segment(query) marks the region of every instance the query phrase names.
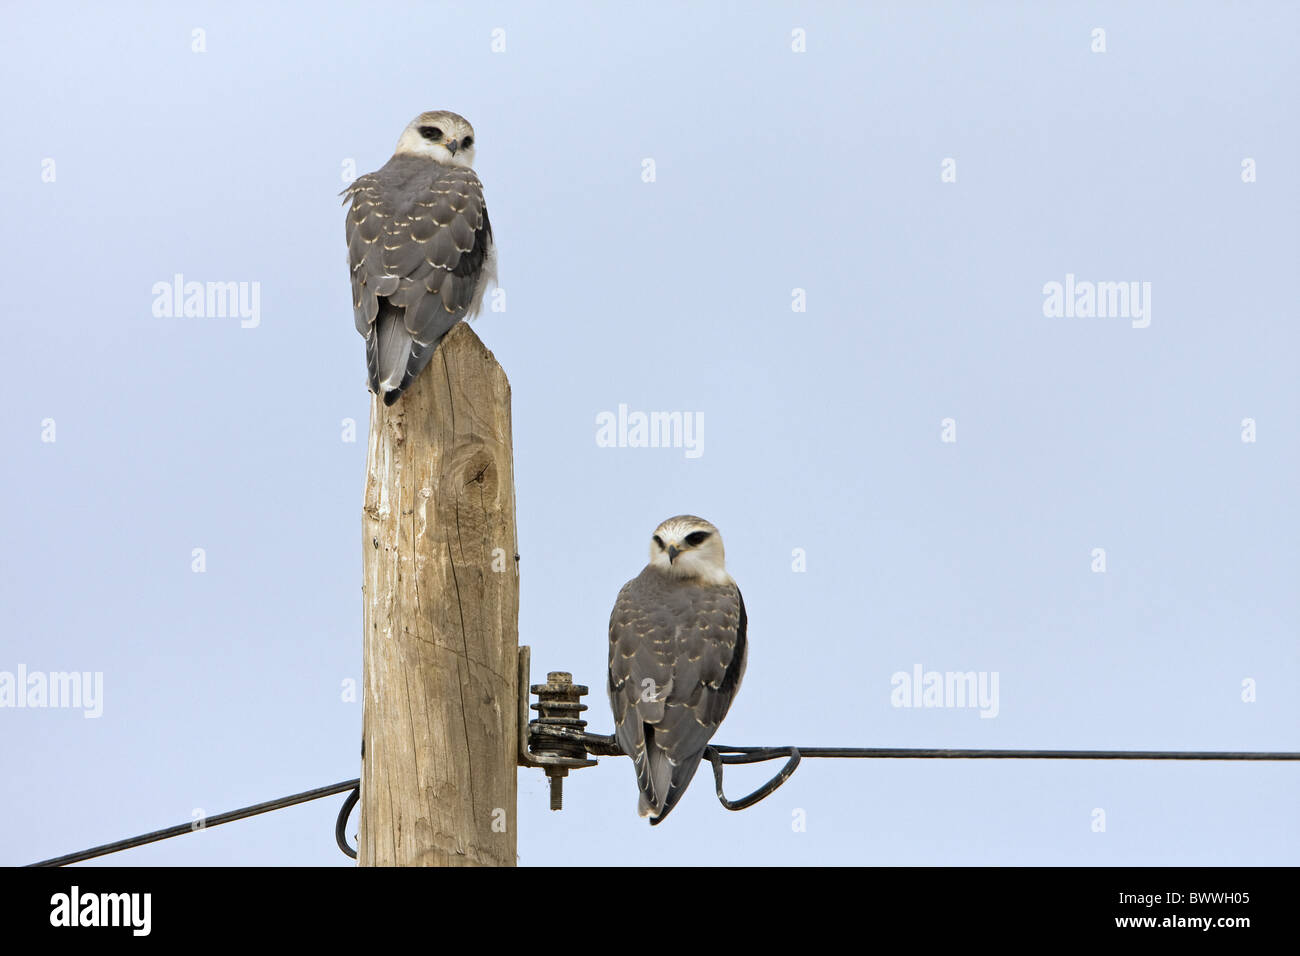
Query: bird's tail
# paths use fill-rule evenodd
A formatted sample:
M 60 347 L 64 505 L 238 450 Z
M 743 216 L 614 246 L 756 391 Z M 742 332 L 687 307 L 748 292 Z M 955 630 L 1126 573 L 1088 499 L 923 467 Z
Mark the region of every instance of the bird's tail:
M 405 386 L 404 380 L 413 344 L 412 337 L 405 327 L 403 320 L 404 310 L 391 304 L 381 297 L 379 310 L 376 316 L 373 338 L 373 361 L 369 362 L 372 390 L 384 397 L 386 404 L 392 404 Z
M 664 750 L 654 744 L 654 725 L 645 724 L 646 740 L 645 756 L 647 773 L 639 774 L 640 793 L 637 812 L 643 817 L 649 817 L 651 825 L 657 825 L 665 819 L 681 798 L 699 766 L 702 758 L 702 751 L 687 758 L 679 765 L 674 765 Z
M 411 334 L 406 322 L 406 309 L 393 305 L 385 297 L 380 297 L 373 332 L 367 340 L 367 358 L 371 390 L 382 397 L 385 404 L 392 406 L 429 362 L 438 345 L 456 321 L 454 318 L 439 316 L 450 320 L 432 325 L 424 330 L 430 339 L 424 343 Z M 437 306 L 438 300 L 434 299 L 431 306 Z

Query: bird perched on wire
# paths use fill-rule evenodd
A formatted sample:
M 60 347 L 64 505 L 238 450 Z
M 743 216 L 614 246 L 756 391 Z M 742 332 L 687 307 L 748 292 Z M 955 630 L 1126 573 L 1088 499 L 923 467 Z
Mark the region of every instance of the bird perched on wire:
M 701 518 L 684 515 L 666 519 L 655 531 L 650 544 L 650 563 L 620 591 L 611 615 L 608 689 L 619 745 L 633 759 L 640 796 L 637 810 L 654 825 L 663 821 L 681 797 L 697 769 L 707 745 L 726 714 L 740 686 L 745 667 L 747 617 L 740 590 L 726 570 L 723 543 L 718 528 Z
M 478 315 L 487 283 L 496 279 L 496 252 L 481 183 L 472 168 L 477 141 L 467 119 L 446 110 L 421 113 L 404 129 L 391 159 L 380 170 L 358 177 L 342 194 L 351 202 L 346 227 L 356 329 L 365 337 L 369 388 L 391 406 L 427 364 L 440 341 L 457 321 Z

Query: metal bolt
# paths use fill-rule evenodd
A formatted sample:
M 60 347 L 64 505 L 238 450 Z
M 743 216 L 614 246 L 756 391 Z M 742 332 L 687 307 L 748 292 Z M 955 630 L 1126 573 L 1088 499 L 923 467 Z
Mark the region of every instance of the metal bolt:
M 579 715 L 588 708 L 580 699 L 589 691 L 586 686 L 573 683 L 572 674 L 568 672 L 548 672 L 546 684 L 532 685 L 530 689 L 539 699 L 530 707 L 539 713 L 534 725 L 562 726 L 581 731 L 587 724 Z M 549 782 L 551 810 L 562 810 L 563 794 L 563 779 L 568 773 L 569 768 L 594 765 L 594 761 L 588 760 L 583 742 L 549 737 L 542 743 L 530 746 L 530 751 L 537 764 L 544 766 Z

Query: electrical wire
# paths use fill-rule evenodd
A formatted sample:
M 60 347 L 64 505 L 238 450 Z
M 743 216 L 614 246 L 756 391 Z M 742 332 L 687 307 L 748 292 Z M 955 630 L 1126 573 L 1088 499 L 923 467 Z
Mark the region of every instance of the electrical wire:
M 1053 750 L 992 750 L 904 748 L 753 747 L 710 745 L 704 754 L 713 767 L 717 797 L 728 810 L 743 810 L 770 795 L 788 779 L 803 758 L 1000 759 L 1107 760 L 1282 761 L 1299 761 L 1300 752 Z M 348 845 L 344 832 L 348 816 L 359 798 L 360 779 L 356 778 L 209 817 L 199 826 L 193 821 L 35 863 L 31 867 L 57 867 L 79 862 L 349 791 L 351 791 L 336 820 L 335 837 L 341 850 L 355 860 L 357 852 Z M 749 795 L 734 801 L 725 798 L 722 787 L 722 766 L 763 762 L 787 757 L 787 763 L 775 777 Z M 594 734 L 559 726 L 540 726 L 535 723 L 530 728 L 531 735 L 582 741 L 589 753 L 604 756 L 616 756 L 624 754 L 613 735 Z
M 1189 760 L 1214 761 L 1300 761 L 1300 753 L 1284 752 L 1162 751 L 997 750 L 888 748 L 809 748 L 787 747 L 778 748 L 732 747 L 718 745 L 706 747 L 705 756 L 711 763 L 714 775 L 716 796 L 724 808 L 735 811 L 743 810 L 766 798 L 788 780 L 803 758 L 895 758 L 992 759 Z M 747 796 L 734 801 L 728 799 L 723 792 L 723 765 L 755 763 L 782 758 L 790 758 L 779 773 Z
M 1010 759 L 1107 759 L 1130 760 L 1285 761 L 1300 760 L 1300 752 L 1156 751 L 1074 750 L 1002 750 L 886 748 L 784 748 L 731 747 L 718 745 L 713 748 L 724 755 L 723 763 L 737 764 L 758 762 L 790 756 L 792 751 L 797 749 L 801 756 L 807 758 L 909 758 Z
M 958 749 L 908 748 L 740 747 L 718 744 L 707 746 L 703 754 L 713 768 L 716 795 L 723 808 L 735 811 L 746 809 L 769 796 L 790 778 L 803 758 L 1008 759 L 1093 760 L 1299 761 L 1300 752 L 1160 751 Z M 530 750 L 547 753 L 546 737 L 582 744 L 588 753 L 604 756 L 622 755 L 623 751 L 615 736 L 590 733 L 561 723 L 548 723 L 544 718 L 530 724 Z M 787 757 L 787 762 L 777 774 L 753 792 L 736 800 L 727 799 L 723 787 L 723 765 L 763 762 Z
M 207 818 L 199 826 L 197 821 L 191 821 L 175 826 L 28 865 L 35 867 L 56 867 L 78 862 L 174 837 L 329 796 L 359 787 L 359 778 L 268 801 Z

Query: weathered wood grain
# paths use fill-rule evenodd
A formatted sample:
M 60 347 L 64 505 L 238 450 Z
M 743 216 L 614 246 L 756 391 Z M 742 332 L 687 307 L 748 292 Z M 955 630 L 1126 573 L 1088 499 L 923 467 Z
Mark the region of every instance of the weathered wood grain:
M 364 747 L 358 864 L 362 865 L 516 865 L 517 653 L 518 584 L 509 384 L 499 364 L 466 323 L 460 323 L 444 338 L 429 365 L 391 408 L 373 397 L 364 506 Z

